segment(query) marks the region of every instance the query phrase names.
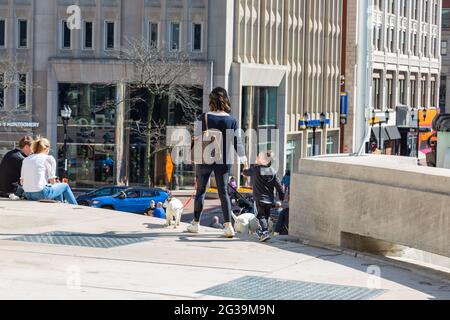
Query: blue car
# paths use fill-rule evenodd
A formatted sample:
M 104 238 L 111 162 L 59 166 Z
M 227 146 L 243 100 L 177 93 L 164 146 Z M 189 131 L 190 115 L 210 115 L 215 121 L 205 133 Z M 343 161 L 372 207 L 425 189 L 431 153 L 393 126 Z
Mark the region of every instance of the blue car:
M 144 214 L 146 210 L 150 207 L 150 203 L 153 199 L 156 203 L 160 202 L 164 203 L 167 199 L 169 195 L 164 191 L 160 189 L 146 188 L 129 188 L 120 192 L 113 196 L 105 197 L 101 197 L 93 199 L 91 206 L 97 208 L 107 209 L 138 214 Z
M 92 204 L 92 200 L 96 198 L 101 197 L 112 196 L 117 194 L 121 191 L 125 190 L 129 188 L 128 186 L 107 186 L 92 191 L 82 195 L 78 196 L 77 199 L 78 204 L 82 206 L 89 206 Z

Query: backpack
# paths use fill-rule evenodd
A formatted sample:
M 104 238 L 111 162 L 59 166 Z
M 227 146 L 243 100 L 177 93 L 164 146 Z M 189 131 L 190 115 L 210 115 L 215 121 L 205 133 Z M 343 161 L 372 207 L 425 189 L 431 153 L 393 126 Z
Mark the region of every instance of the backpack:
M 211 130 L 209 129 L 208 120 L 208 113 L 205 113 L 205 131 L 203 131 L 201 136 L 193 137 L 191 154 L 192 162 L 197 165 L 202 165 L 204 164 L 211 165 L 221 160 L 224 161 L 222 152 L 223 144 L 223 135 L 221 131 L 213 129 Z

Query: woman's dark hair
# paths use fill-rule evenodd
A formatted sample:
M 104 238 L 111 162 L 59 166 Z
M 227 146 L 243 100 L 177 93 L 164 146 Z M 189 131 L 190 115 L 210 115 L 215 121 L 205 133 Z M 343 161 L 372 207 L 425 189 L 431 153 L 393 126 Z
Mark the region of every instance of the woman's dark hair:
M 209 101 L 210 111 L 215 112 L 222 112 L 231 113 L 231 105 L 229 97 L 227 92 L 224 88 L 218 87 L 211 92 L 211 93 L 209 97 Z

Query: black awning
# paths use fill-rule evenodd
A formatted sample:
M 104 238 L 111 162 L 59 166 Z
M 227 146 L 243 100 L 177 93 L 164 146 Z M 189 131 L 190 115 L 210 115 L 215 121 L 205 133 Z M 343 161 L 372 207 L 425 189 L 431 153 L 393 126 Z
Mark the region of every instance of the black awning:
M 386 132 L 389 137 L 389 140 L 401 140 L 401 135 L 397 127 L 395 126 L 388 126 L 386 127 L 385 128 Z
M 372 132 L 374 136 L 378 142 L 379 143 L 380 143 L 379 138 L 380 140 L 380 127 L 378 126 L 374 127 L 372 127 Z M 384 127 L 381 127 L 381 142 L 382 144 L 385 140 L 386 141 L 390 140 Z

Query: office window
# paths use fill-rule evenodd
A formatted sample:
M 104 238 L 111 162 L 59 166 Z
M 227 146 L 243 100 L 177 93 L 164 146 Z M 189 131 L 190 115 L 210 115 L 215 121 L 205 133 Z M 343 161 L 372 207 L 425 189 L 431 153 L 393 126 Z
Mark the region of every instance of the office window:
M 411 107 L 416 108 L 417 106 L 417 80 L 416 75 L 411 75 L 410 78 L 410 103 Z
M 381 85 L 381 74 L 378 72 L 374 72 L 373 77 L 372 83 L 373 107 L 374 109 L 379 110 L 381 109 L 381 94 L 382 96 L 381 88 L 380 83 Z
M 402 105 L 406 105 L 407 103 L 407 97 L 406 92 L 407 94 L 406 80 L 406 76 L 404 73 L 400 73 L 399 76 L 398 87 L 399 85 L 398 92 L 398 102 Z
M 404 30 L 400 31 L 400 41 L 399 46 L 400 44 L 400 50 L 401 54 L 406 54 L 406 32 L 407 31 Z
M 71 47 L 71 31 L 69 27 L 67 25 L 67 21 L 63 20 L 62 22 L 61 33 L 61 48 L 64 49 L 70 49 Z
M 414 56 L 418 56 L 418 37 L 416 33 L 412 35 L 411 48 L 412 53 Z
M 388 52 L 394 52 L 394 28 L 390 27 L 387 27 L 387 32 L 386 30 L 387 36 L 387 46 Z
M 27 20 L 19 20 L 18 25 L 18 47 L 21 48 L 27 48 L 28 44 L 28 24 Z
M 180 23 L 173 22 L 171 23 L 170 42 L 170 49 L 174 51 L 180 49 Z
M 5 47 L 6 45 L 6 27 L 5 20 L 0 20 L 0 47 Z
M 423 3 L 423 17 L 422 19 L 423 21 L 428 23 L 429 21 L 429 7 L 428 0 L 424 0 Z
M 417 20 L 418 20 L 418 0 L 412 0 L 412 19 Z
M 386 108 L 389 109 L 393 109 L 394 107 L 394 85 L 393 87 L 394 81 L 393 83 L 394 79 L 393 73 L 389 72 L 386 75 Z
M 88 21 L 84 22 L 83 39 L 83 48 L 86 49 L 93 49 L 93 22 L 86 22 Z
M 201 51 L 202 49 L 202 25 L 197 23 L 194 23 L 193 26 L 193 32 L 192 36 L 193 40 L 193 51 Z
M 427 82 L 426 77 L 424 74 L 421 79 L 421 106 L 422 108 L 427 106 Z
M 434 108 L 437 106 L 437 102 L 436 100 L 437 96 L 436 89 L 436 77 L 432 77 L 431 79 L 430 86 L 430 107 Z
M 19 79 L 18 88 L 18 107 L 21 108 L 26 108 L 27 87 L 27 75 L 25 74 L 19 74 L 19 76 L 18 81 Z
M 441 43 L 441 55 L 446 56 L 447 54 L 448 47 L 448 43 L 447 40 L 442 40 Z
M 387 12 L 390 14 L 394 14 L 395 12 L 395 7 L 396 1 L 392 0 L 387 0 L 387 4 L 386 2 L 387 8 Z
M 442 19 L 441 24 L 443 29 L 447 29 L 450 28 L 450 8 L 443 8 L 442 11 Z
M 434 6 L 432 7 L 434 7 L 433 12 L 433 21 L 436 26 L 438 23 L 438 5 L 435 0 Z
M 407 17 L 407 1 L 410 1 L 408 0 L 401 0 L 400 7 L 400 15 L 403 17 Z
M 155 48 L 159 47 L 158 46 L 159 37 L 158 24 L 156 23 L 150 22 L 149 25 L 149 37 L 150 45 Z
M 115 48 L 115 23 L 113 22 L 105 22 L 105 49 L 110 50 Z
M 428 55 L 428 39 L 427 35 L 425 35 L 423 36 L 422 51 L 422 55 L 425 57 L 429 56 Z

